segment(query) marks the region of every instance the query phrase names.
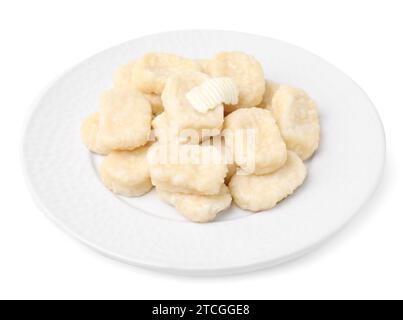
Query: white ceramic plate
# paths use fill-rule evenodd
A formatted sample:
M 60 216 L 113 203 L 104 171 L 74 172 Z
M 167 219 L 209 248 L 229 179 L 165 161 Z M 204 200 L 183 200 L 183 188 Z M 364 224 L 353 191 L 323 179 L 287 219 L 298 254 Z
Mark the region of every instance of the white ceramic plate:
M 204 275 L 243 272 L 271 266 L 296 257 L 311 250 L 337 231 L 351 219 L 375 190 L 383 168 L 385 149 L 384 132 L 376 110 L 364 92 L 347 76 L 320 58 L 300 48 L 268 38 L 232 32 L 212 31 L 181 31 L 154 35 L 131 41 L 104 51 L 81 63 L 63 75 L 48 88 L 35 105 L 27 123 L 23 144 L 23 164 L 29 186 L 39 205 L 49 217 L 66 231 L 91 247 L 108 256 L 131 264 L 169 272 Z M 96 169 L 99 160 L 89 153 L 80 141 L 79 129 L 82 118 L 99 109 L 99 94 L 111 85 L 113 71 L 118 66 L 149 51 L 171 52 L 194 58 L 210 57 L 221 50 L 239 50 L 252 54 L 262 63 L 267 77 L 275 81 L 303 88 L 318 102 L 321 117 L 322 135 L 320 150 L 308 164 L 310 177 L 301 189 L 273 210 L 253 215 L 233 207 L 230 211 L 221 215 L 217 222 L 201 225 L 188 222 L 170 207 L 159 200 L 153 192 L 142 198 L 128 199 L 115 196 L 101 184 Z

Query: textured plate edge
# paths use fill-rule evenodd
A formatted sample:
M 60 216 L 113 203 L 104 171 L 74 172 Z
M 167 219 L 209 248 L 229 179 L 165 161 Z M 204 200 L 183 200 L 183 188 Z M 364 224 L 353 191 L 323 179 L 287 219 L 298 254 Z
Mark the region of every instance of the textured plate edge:
M 136 38 L 114 45 L 86 58 L 64 71 L 40 91 L 37 97 L 28 109 L 23 124 L 23 129 L 20 146 L 20 158 L 24 179 L 35 204 L 45 215 L 50 220 L 60 229 L 75 239 L 89 247 L 102 255 L 117 261 L 134 266 L 144 268 L 155 271 L 178 275 L 199 276 L 215 276 L 241 274 L 270 268 L 296 259 L 314 250 L 335 236 L 360 213 L 362 208 L 368 203 L 379 187 L 384 171 L 386 160 L 386 136 L 384 126 L 378 111 L 366 92 L 347 74 L 323 58 L 302 47 L 280 40 L 260 35 L 228 30 L 188 29 L 190 30 L 176 30 L 165 32 L 151 34 Z M 28 126 L 39 103 L 50 88 L 67 74 L 87 61 L 93 58 L 117 47 L 122 46 L 136 40 L 153 36 L 176 33 L 177 32 L 202 32 L 237 33 L 244 36 L 256 37 L 281 43 L 281 44 L 293 47 L 306 52 L 337 70 L 352 82 L 364 95 L 371 105 L 381 132 L 382 151 L 379 169 L 374 187 L 366 193 L 365 199 L 341 225 L 326 236 L 305 248 L 279 259 L 224 268 L 198 269 L 194 269 L 165 266 L 158 266 L 141 261 L 134 261 L 108 251 L 98 246 L 91 243 L 65 226 L 43 205 L 36 192 L 31 182 L 25 159 L 25 138 L 27 134 Z

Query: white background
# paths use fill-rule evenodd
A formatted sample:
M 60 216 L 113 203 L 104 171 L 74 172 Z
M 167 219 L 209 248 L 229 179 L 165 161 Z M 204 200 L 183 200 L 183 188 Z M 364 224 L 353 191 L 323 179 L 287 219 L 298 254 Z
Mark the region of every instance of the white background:
M 403 298 L 403 189 L 401 164 L 403 160 L 403 82 L 402 1 L 341 0 L 337 1 L 264 1 L 260 0 L 236 1 L 157 1 L 153 0 L 141 1 L 75 1 L 27 1 L 13 0 L 0 3 L 0 269 L 0 298 L 63 298 L 198 299 L 252 299 Z M 237 276 L 214 278 L 196 278 L 167 275 L 128 266 L 102 257 L 73 240 L 49 222 L 33 203 L 23 180 L 19 158 L 19 151 L 23 120 L 31 104 L 43 87 L 63 71 L 98 51 L 127 40 L 152 33 L 179 29 L 220 29 L 249 32 L 283 40 L 300 46 L 321 56 L 344 71 L 363 87 L 377 107 L 385 126 L 387 141 L 387 160 L 384 177 L 378 191 L 349 226 L 318 250 L 296 261 L 269 270 Z

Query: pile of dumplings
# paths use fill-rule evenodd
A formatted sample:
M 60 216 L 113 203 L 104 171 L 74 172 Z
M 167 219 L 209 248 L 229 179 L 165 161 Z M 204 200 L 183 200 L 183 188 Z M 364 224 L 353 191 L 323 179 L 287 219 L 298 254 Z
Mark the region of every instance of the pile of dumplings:
M 81 129 L 82 142 L 91 152 L 105 156 L 100 167 L 100 176 L 104 185 L 114 193 L 128 197 L 139 197 L 156 188 L 158 196 L 191 221 L 201 223 L 212 221 L 231 206 L 232 200 L 241 209 L 257 212 L 271 209 L 302 185 L 307 175 L 307 170 L 304 161 L 312 157 L 319 145 L 320 135 L 319 117 L 316 104 L 303 90 L 266 80 L 261 64 L 252 56 L 241 52 L 223 52 L 208 60 L 194 60 L 167 53 L 149 53 L 138 59 L 118 68 L 114 74 L 113 87 L 102 94 L 100 111 L 91 115 L 82 122 Z M 196 162 L 186 158 L 179 162 L 161 161 L 162 150 L 171 145 L 174 140 L 177 144 L 176 153 L 183 154 L 190 150 L 196 155 L 213 154 L 221 161 Z M 246 149 L 228 142 L 226 132 L 234 132 L 238 130 L 254 130 L 254 149 Z M 176 127 L 180 133 L 188 131 L 200 133 L 194 140 L 180 134 L 176 136 L 171 135 L 169 127 Z M 253 155 L 254 165 L 251 169 L 246 159 Z M 222 149 L 210 142 L 217 139 L 221 142 Z M 225 155 L 229 149 L 232 154 L 231 162 Z M 201 133 L 206 131 L 211 133 L 207 138 Z

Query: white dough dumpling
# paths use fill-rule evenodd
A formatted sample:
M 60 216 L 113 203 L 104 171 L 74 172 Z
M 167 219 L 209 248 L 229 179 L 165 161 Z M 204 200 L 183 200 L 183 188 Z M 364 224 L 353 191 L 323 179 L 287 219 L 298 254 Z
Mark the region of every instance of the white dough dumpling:
M 225 137 L 227 146 L 232 149 L 235 163 L 248 173 L 257 175 L 268 174 L 280 168 L 286 162 L 287 156 L 287 149 L 276 123 L 269 110 L 254 107 L 256 108 L 247 108 L 239 109 L 228 115 L 225 119 L 223 133 Z M 254 139 L 250 140 L 253 135 Z
M 162 92 L 169 77 L 176 73 L 187 70 L 200 71 L 202 70 L 198 63 L 190 59 L 184 58 L 173 54 L 159 53 L 146 53 L 141 59 L 137 60 L 133 67 L 132 79 L 135 87 L 141 92 L 160 95 Z
M 214 77 L 231 77 L 237 85 L 239 89 L 239 101 L 238 106 L 225 106 L 227 112 L 231 112 L 238 108 L 254 107 L 261 103 L 265 90 L 265 81 L 262 67 L 258 61 L 253 57 L 247 54 L 240 52 L 223 52 L 216 55 L 208 64 L 208 74 Z
M 99 113 L 94 113 L 89 116 L 83 121 L 80 129 L 81 137 L 83 143 L 91 152 L 96 153 L 102 155 L 107 155 L 111 151 L 108 147 L 103 146 L 97 138 L 99 129 Z
M 151 131 L 151 127 L 152 113 L 150 104 L 146 98 L 138 91 L 130 91 L 123 89 L 115 89 L 106 91 L 102 96 L 98 138 L 100 143 L 108 148 L 115 150 L 132 150 L 146 144 L 149 138 Z
M 232 201 L 231 195 L 227 186 L 223 185 L 220 191 L 217 195 L 209 195 L 211 196 L 176 193 L 168 192 L 157 188 L 158 195 L 165 201 L 176 208 L 181 214 L 191 221 L 199 223 L 206 223 L 212 221 L 216 218 L 217 214 L 229 208 Z
M 316 103 L 302 90 L 283 85 L 276 92 L 273 98 L 271 110 L 289 150 L 296 152 L 302 160 L 306 160 L 310 158 L 317 149 L 319 145 L 320 137 L 320 129 L 319 118 Z
M 114 73 L 113 78 L 113 83 L 115 88 L 125 89 L 130 90 L 135 90 L 136 88 L 133 81 L 133 69 L 136 62 L 137 61 L 132 61 L 128 63 L 120 66 L 119 66 Z
M 116 71 L 114 75 L 114 88 L 124 89 L 130 91 L 138 91 L 135 86 L 133 80 L 133 69 L 136 62 L 133 61 L 119 67 Z M 162 101 L 160 95 L 154 94 L 143 93 L 144 97 L 148 100 L 151 105 L 153 114 L 157 115 L 163 112 L 163 108 Z
M 178 126 L 175 122 L 168 119 L 166 112 L 163 112 L 155 117 L 152 121 L 152 126 L 155 139 L 162 143 L 196 144 L 200 144 L 203 131 L 201 130 L 190 130 L 192 131 L 184 130 L 179 130 Z
M 223 105 L 220 105 L 204 113 L 199 112 L 193 108 L 186 96 L 189 91 L 200 85 L 205 81 L 209 79 L 209 76 L 201 72 L 187 71 L 185 72 L 178 73 L 170 77 L 162 94 L 162 100 L 168 120 L 176 122 L 180 130 L 191 129 L 198 131 L 203 129 L 208 130 L 220 130 L 222 127 L 224 119 Z
M 161 190 L 178 193 L 182 193 L 204 195 L 214 195 L 219 193 L 228 171 L 226 164 L 221 162 L 221 151 L 211 146 L 195 145 L 178 145 L 173 149 L 170 144 L 155 143 L 149 150 L 148 155 L 148 161 L 153 185 L 157 187 Z
M 271 109 L 272 104 L 272 100 L 274 95 L 279 88 L 280 86 L 281 85 L 277 83 L 270 80 L 266 80 L 265 91 L 262 102 L 258 105 L 258 106 L 262 108 Z
M 277 171 L 271 174 L 258 176 L 254 175 L 234 175 L 229 185 L 230 190 L 236 205 L 243 209 L 255 212 L 272 209 L 281 201 L 293 193 L 297 188 L 303 184 L 307 174 L 307 170 L 302 160 L 293 152 L 289 150 L 287 161 L 285 165 Z
M 181 135 L 181 133 L 178 129 L 178 125 L 174 121 L 170 121 L 167 116 L 166 112 L 163 112 L 155 117 L 152 121 L 152 127 L 154 131 L 155 139 L 162 143 L 181 143 L 179 144 L 192 142 L 187 136 Z M 197 135 L 194 139 L 195 139 L 194 144 L 199 144 L 199 132 Z M 187 132 L 182 132 L 185 133 Z
M 114 193 L 129 197 L 136 197 L 141 196 L 148 192 L 152 189 L 152 185 L 147 160 L 147 154 L 148 146 L 144 146 L 133 151 L 115 151 L 111 153 L 106 157 L 101 165 L 100 171 L 101 179 L 105 186 Z

